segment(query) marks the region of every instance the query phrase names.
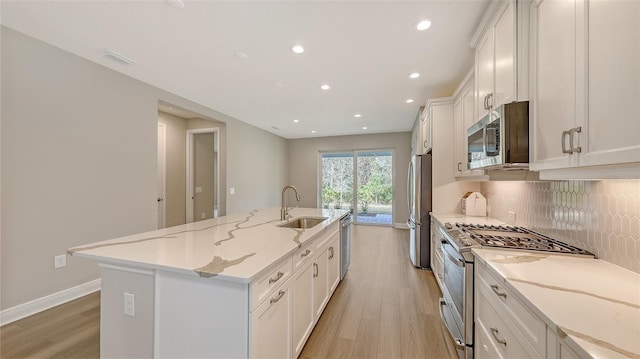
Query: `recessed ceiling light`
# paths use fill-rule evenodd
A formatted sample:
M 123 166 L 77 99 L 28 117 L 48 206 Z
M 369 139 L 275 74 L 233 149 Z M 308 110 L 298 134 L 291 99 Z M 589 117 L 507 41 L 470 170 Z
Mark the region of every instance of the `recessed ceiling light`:
M 323 84 L 319 87 L 323 90 L 328 90 L 332 88 L 327 84 Z
M 364 130 L 367 130 L 367 127 L 365 126 L 361 128 Z
M 315 134 L 316 132 L 317 131 L 313 130 L 310 132 Z
M 416 26 L 416 29 L 420 31 L 423 31 L 427 29 L 431 26 L 431 22 L 428 20 L 423 20 L 419 22 L 418 22 Z
M 181 9 L 185 6 L 182 0 L 165 0 L 166 4 L 172 7 L 177 9 Z
M 299 123 L 300 121 L 296 119 L 292 121 L 294 122 L 292 123 Z
M 112 50 L 108 49 L 107 49 L 103 55 L 103 56 L 127 65 L 133 64 L 137 63 L 135 61 L 127 57 Z
M 300 54 L 304 52 L 304 47 L 298 44 L 291 46 L 291 51 L 297 54 Z
M 411 79 L 415 79 L 420 77 L 420 73 L 414 72 L 409 75 L 409 76 Z
M 354 114 L 355 119 L 356 118 L 359 118 L 363 116 L 361 115 L 363 114 L 358 113 Z
M 414 101 L 414 99 L 408 98 L 410 99 L 406 99 L 405 102 L 408 103 L 413 103 Z

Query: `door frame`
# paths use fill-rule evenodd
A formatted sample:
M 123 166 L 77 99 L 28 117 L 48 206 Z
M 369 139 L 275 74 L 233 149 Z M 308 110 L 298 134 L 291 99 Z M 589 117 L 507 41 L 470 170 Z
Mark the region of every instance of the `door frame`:
M 157 157 L 158 194 L 157 198 L 158 206 L 158 221 L 157 225 L 158 229 L 164 228 L 166 224 L 166 124 L 162 123 L 158 123 L 157 134 Z
M 220 154 L 220 127 L 211 127 L 209 128 L 187 129 L 186 134 L 186 181 L 185 185 L 186 189 L 186 197 L 185 201 L 186 205 L 186 223 L 191 223 L 194 221 L 193 214 L 194 187 L 192 183 L 194 176 L 194 135 L 206 133 L 214 133 L 214 147 L 216 162 L 214 165 L 215 177 L 215 191 L 216 195 L 215 206 L 220 209 Z M 217 215 L 214 210 L 214 219 Z

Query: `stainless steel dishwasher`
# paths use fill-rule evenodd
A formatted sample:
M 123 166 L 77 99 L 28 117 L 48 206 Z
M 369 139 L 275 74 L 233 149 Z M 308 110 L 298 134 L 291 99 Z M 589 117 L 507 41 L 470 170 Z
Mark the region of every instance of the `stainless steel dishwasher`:
M 341 281 L 345 276 L 350 264 L 350 257 L 351 243 L 350 245 L 351 237 L 350 235 L 352 219 L 351 221 L 351 215 L 347 215 L 341 219 L 341 226 L 340 230 L 341 240 L 341 258 L 340 275 Z

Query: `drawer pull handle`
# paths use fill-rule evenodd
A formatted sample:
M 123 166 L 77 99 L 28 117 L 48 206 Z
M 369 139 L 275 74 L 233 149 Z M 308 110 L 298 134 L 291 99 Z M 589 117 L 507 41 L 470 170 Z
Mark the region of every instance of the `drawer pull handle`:
M 313 277 L 318 277 L 319 273 L 318 272 L 318 267 L 317 263 L 313 263 L 313 267 L 314 271 L 313 273 Z
M 508 294 L 501 292 L 498 291 L 499 287 L 496 285 L 492 285 L 489 287 L 491 287 L 493 291 L 498 297 L 502 297 L 506 299 Z
M 501 344 L 505 346 L 507 345 L 507 341 L 498 337 L 499 332 L 497 328 L 490 328 L 491 331 L 493 336 L 497 343 Z
M 311 252 L 308 248 L 304 253 L 301 254 L 301 257 L 305 257 L 309 255 Z
M 282 278 L 284 274 L 284 273 L 279 271 L 275 277 L 269 279 L 269 284 L 272 284 L 276 282 Z
M 271 305 L 272 304 L 277 302 L 284 296 L 285 292 L 286 291 L 280 290 L 278 294 L 275 298 L 271 298 L 270 301 Z
M 332 247 L 330 247 L 329 250 L 331 253 L 328 259 L 331 260 L 334 256 L 334 248 Z

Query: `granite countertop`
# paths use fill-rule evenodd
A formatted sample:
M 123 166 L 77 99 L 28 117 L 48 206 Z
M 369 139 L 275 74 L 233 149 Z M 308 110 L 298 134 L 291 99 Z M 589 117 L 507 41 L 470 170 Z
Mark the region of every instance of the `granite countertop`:
M 505 285 L 575 352 L 581 357 L 602 358 L 640 358 L 640 274 L 636 273 L 602 260 L 558 254 L 548 254 L 490 248 L 485 247 L 472 250 L 477 261 L 486 265 L 492 273 L 503 279 Z M 431 214 L 439 223 L 500 224 L 506 223 L 487 217 L 471 217 L 458 214 Z
M 571 348 L 581 357 L 604 358 L 640 358 L 640 275 L 636 273 L 602 260 L 582 257 L 480 248 L 473 248 L 476 261 L 486 264 L 490 271 L 504 279 L 504 285 L 508 288 L 557 334 Z
M 102 263 L 116 264 L 141 268 L 171 271 L 193 276 L 210 277 L 215 276 L 219 279 L 244 283 L 249 283 L 276 262 L 290 254 L 306 242 L 313 239 L 334 222 L 346 215 L 349 211 L 341 210 L 306 208 L 293 208 L 288 211 L 292 218 L 305 216 L 329 218 L 311 229 L 299 229 L 276 227 L 280 222 L 280 208 L 268 208 L 252 211 L 246 214 L 221 217 L 80 246 L 68 249 L 70 255 L 92 259 Z

